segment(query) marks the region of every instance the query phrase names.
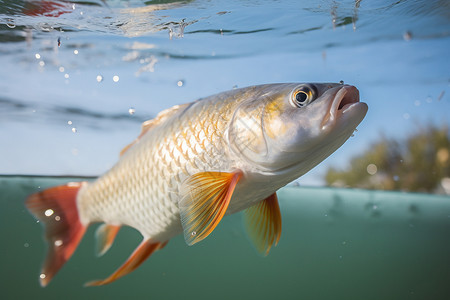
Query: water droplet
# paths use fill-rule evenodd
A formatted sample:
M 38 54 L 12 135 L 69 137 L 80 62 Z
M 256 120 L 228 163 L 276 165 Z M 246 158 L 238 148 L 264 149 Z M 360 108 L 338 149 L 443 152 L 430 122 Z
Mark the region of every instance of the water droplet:
M 196 231 L 193 231 L 191 234 L 191 236 L 196 236 L 197 232 L 196 234 Z
M 374 164 L 369 164 L 366 169 L 366 170 L 369 175 L 375 175 L 377 172 L 377 166 Z
M 184 85 L 184 81 L 183 80 L 179 80 L 177 83 L 177 86 L 182 87 Z
M 445 93 L 444 89 L 442 92 L 441 90 L 441 92 L 437 98 L 437 101 L 440 101 L 443 97 Z
M 76 49 L 72 52 L 76 55 L 80 54 L 78 53 L 80 52 Z
M 96 80 L 98 81 L 96 82 L 100 82 L 99 83 L 103 81 L 103 76 L 101 75 L 97 75 Z
M 15 24 L 13 19 L 7 19 L 6 25 L 10 28 L 13 29 L 16 27 L 16 24 Z
M 42 279 L 45 279 L 46 278 L 46 274 L 42 273 L 38 276 Z
M 36 59 L 40 59 L 41 57 L 39 53 L 36 53 L 35 56 Z
M 116 82 L 120 81 L 119 80 L 119 76 L 118 75 L 114 75 L 113 77 L 113 81 Z
M 412 38 L 412 33 L 410 31 L 406 31 L 403 35 L 404 40 L 406 41 L 410 41 Z
M 135 108 L 131 107 L 130 107 L 128 111 L 130 115 L 133 115 L 135 112 Z
M 52 209 L 48 209 L 44 212 L 45 216 L 49 217 L 49 216 L 53 215 L 54 211 Z
M 73 134 L 74 133 L 78 132 L 77 131 L 77 130 L 74 126 L 72 129 Z

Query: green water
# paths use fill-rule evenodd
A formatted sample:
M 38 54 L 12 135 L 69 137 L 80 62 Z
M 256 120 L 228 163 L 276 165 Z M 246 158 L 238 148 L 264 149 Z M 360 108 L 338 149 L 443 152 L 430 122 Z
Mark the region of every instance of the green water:
M 266 257 L 260 257 L 245 236 L 240 214 L 226 217 L 210 237 L 193 247 L 188 247 L 181 236 L 170 241 L 166 248 L 156 253 L 133 273 L 107 286 L 83 288 L 85 282 L 106 277 L 120 265 L 140 242 L 140 235 L 129 227 L 121 230 L 111 250 L 102 259 L 94 256 L 94 226 L 90 228 L 74 255 L 45 289 L 39 286 L 38 277 L 45 250 L 41 227 L 23 207 L 24 197 L 38 189 L 60 184 L 77 178 L 23 177 L 0 176 L 0 277 L 1 299 L 132 299 L 136 298 L 145 299 L 450 299 L 450 197 L 420 194 L 323 188 L 288 187 L 278 191 L 283 219 L 283 231 L 279 245 Z

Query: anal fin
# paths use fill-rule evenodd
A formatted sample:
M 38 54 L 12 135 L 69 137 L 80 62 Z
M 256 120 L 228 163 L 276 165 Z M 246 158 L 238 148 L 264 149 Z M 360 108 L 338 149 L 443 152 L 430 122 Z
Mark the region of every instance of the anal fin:
M 157 250 L 162 249 L 168 242 L 154 242 L 150 240 L 146 240 L 141 243 L 130 256 L 121 267 L 118 268 L 115 272 L 105 279 L 101 280 L 97 280 L 86 283 L 85 286 L 98 286 L 108 284 L 130 273 L 140 266 L 151 254 Z
M 98 227 L 95 234 L 96 238 L 96 254 L 97 256 L 101 256 L 107 252 L 110 248 L 111 247 L 116 236 L 120 228 L 120 226 L 113 225 L 107 224 L 102 224 L 102 225 Z
M 276 192 L 262 201 L 248 208 L 244 212 L 244 220 L 246 229 L 249 236 L 259 253 L 266 256 L 269 252 L 273 244 L 276 246 L 280 238 L 282 228 L 281 215 L 276 194 Z

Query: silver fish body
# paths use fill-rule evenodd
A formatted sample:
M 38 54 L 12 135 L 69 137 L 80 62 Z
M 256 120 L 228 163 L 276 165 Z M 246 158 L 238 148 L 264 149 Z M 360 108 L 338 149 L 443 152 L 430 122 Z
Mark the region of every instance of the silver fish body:
M 353 86 L 332 83 L 310 84 L 287 83 L 283 84 L 270 84 L 232 90 L 163 111 L 153 120 L 144 122 L 141 135 L 132 144 L 125 148 L 117 164 L 94 182 L 81 185 L 75 200 L 80 222 L 83 228 L 92 223 L 101 222 L 113 229 L 123 225 L 134 227 L 142 234 L 144 241 L 151 241 L 151 252 L 161 248 L 171 238 L 183 232 L 188 244 L 195 244 L 210 234 L 224 215 L 244 210 L 249 211 L 249 226 L 261 251 L 268 253 L 270 247 L 278 241 L 281 230 L 281 220 L 275 193 L 278 189 L 306 173 L 341 146 L 352 134 L 367 112 L 367 104 L 359 102 L 359 91 Z M 120 275 L 94 284 L 105 284 L 124 274 Z

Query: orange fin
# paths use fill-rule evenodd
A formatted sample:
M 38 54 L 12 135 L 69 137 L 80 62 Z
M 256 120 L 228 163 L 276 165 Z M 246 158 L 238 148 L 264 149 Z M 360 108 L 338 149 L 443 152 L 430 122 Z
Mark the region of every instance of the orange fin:
M 120 155 L 122 155 L 135 144 L 140 140 L 142 136 L 144 136 L 149 130 L 165 121 L 167 119 L 174 114 L 179 110 L 189 105 L 190 104 L 185 104 L 181 105 L 176 105 L 168 109 L 161 111 L 154 119 L 148 120 L 142 123 L 141 132 L 137 139 L 136 139 L 128 145 L 123 148 L 120 153 Z
M 245 210 L 244 215 L 244 222 L 249 236 L 259 253 L 265 256 L 268 254 L 273 244 L 277 245 L 280 238 L 282 229 L 281 216 L 276 194 L 276 192 L 262 201 Z
M 110 248 L 111 247 L 116 236 L 120 228 L 120 226 L 113 225 L 107 224 L 102 224 L 102 225 L 98 227 L 95 234 L 96 236 L 96 254 L 97 256 L 101 256 L 107 252 Z
M 237 183 L 243 174 L 240 170 L 232 173 L 222 172 L 203 172 L 192 175 L 182 184 L 181 191 L 182 197 L 179 202 L 179 207 L 185 240 L 188 245 L 192 245 L 206 238 L 215 228 L 221 220 L 227 209 L 232 195 Z
M 106 279 L 93 281 L 86 283 L 85 286 L 98 286 L 108 284 L 130 273 L 142 264 L 151 254 L 157 250 L 162 249 L 168 242 L 154 242 L 147 240 L 141 243 L 130 256 L 122 266 L 118 268 L 115 272 Z
M 40 282 L 41 286 L 46 286 L 62 266 L 72 255 L 80 241 L 87 227 L 80 223 L 76 200 L 77 194 L 83 183 L 68 183 L 70 184 L 55 187 L 30 195 L 25 204 L 27 208 L 45 227 L 45 238 L 48 244 L 48 250 L 46 258 L 40 274 Z

